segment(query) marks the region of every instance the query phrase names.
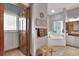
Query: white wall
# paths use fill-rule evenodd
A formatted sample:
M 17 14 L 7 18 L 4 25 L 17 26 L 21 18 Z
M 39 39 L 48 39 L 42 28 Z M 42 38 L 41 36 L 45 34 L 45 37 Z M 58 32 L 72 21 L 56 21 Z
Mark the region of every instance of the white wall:
M 6 51 L 6 50 L 10 50 L 11 49 L 19 47 L 19 38 L 18 37 L 20 37 L 18 36 L 19 34 L 18 34 L 18 30 L 17 30 L 17 17 L 15 13 L 13 16 L 10 17 L 10 16 L 4 16 L 4 50 Z M 8 20 L 9 18 L 10 20 Z M 10 20 L 12 20 L 11 22 Z M 4 12 L 5 13 L 5 12 Z M 4 15 L 5 15 L 5 14 Z M 8 15 L 8 14 L 7 14 Z M 10 14 L 9 15 L 10 15 Z M 12 14 L 11 14 L 12 15 Z M 16 17 L 15 16 L 16 16 Z M 16 18 L 16 19 L 15 18 Z M 14 20 L 14 21 L 13 21 Z
M 18 36 L 17 23 L 17 18 L 18 18 L 17 14 L 19 11 L 16 6 L 15 6 L 11 4 L 5 4 L 4 7 L 5 11 L 4 9 L 4 48 L 5 51 L 11 49 L 19 47 L 19 40 Z M 10 26 L 9 27 L 5 26 L 6 25 Z M 16 10 L 17 8 L 17 12 Z M 5 14 L 6 12 L 6 16 Z M 8 15 L 8 16 L 7 17 L 7 15 Z M 7 23 L 7 21 L 8 21 L 8 22 Z M 7 24 L 5 24 L 5 23 L 6 23 Z
M 8 50 L 19 47 L 19 43 L 18 32 L 14 31 L 13 32 L 11 31 L 7 31 L 5 32 L 4 33 L 4 49 L 5 51 Z
M 37 42 L 36 40 L 37 44 L 36 42 L 37 46 L 35 47 L 39 48 L 43 46 L 48 44 L 48 37 L 47 36 L 43 36 L 45 37 L 37 38 Z
M 79 16 L 79 7 L 72 9 L 67 11 L 67 17 L 70 18 Z
M 37 14 L 38 15 L 37 18 L 40 18 L 40 13 L 43 12 L 44 14 L 44 20 L 47 20 L 47 4 L 43 3 L 39 3 L 41 4 L 37 4 L 37 11 L 38 9 Z M 48 44 L 48 37 L 47 36 L 41 37 L 39 37 L 35 36 L 37 37 L 36 40 L 37 44 L 36 42 L 36 48 L 40 48 L 40 47 Z M 39 6 L 39 7 L 38 8 L 38 6 Z M 36 31 L 36 33 L 37 33 L 37 32 Z
M 45 37 L 39 38 L 37 38 L 37 33 L 35 27 L 35 22 L 36 18 L 40 18 L 40 12 L 43 12 L 45 17 L 43 18 L 46 20 L 47 20 L 46 16 L 47 18 L 47 4 L 41 3 L 35 3 L 34 5 L 33 3 L 32 10 L 32 36 L 31 40 L 32 38 L 31 43 L 31 54 L 34 55 L 36 54 L 36 49 L 40 47 L 45 44 L 47 44 L 47 39 Z

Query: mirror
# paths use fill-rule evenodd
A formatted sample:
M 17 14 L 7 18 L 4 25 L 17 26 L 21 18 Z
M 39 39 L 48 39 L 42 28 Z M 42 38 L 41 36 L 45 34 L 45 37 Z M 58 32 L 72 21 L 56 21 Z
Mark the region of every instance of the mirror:
M 66 29 L 69 35 L 77 35 L 75 36 L 79 35 L 79 21 L 73 21 L 71 22 L 67 22 L 66 25 Z
M 73 23 L 73 30 L 79 30 L 79 23 Z

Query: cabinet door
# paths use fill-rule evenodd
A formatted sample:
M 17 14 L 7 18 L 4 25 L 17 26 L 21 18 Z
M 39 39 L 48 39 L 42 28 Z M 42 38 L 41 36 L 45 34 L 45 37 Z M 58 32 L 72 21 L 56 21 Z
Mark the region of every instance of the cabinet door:
M 78 47 L 79 47 L 79 37 L 75 37 L 74 41 L 75 39 L 75 46 Z
M 75 46 L 75 38 L 72 36 L 68 36 L 67 43 L 69 45 Z

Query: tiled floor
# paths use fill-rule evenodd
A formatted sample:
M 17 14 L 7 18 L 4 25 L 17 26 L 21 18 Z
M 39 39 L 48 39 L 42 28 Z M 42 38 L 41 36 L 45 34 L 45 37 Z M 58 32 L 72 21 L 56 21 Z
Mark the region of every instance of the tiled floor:
M 56 52 L 52 52 L 52 56 L 79 56 L 79 49 L 77 48 L 72 47 L 68 46 L 64 47 L 53 47 L 55 51 Z M 12 51 L 8 52 L 5 53 L 5 56 L 24 56 L 21 52 L 21 51 L 17 49 L 17 50 Z M 47 55 L 51 56 L 50 53 Z
M 79 49 L 74 47 L 68 46 L 64 47 L 56 47 L 53 49 L 57 51 L 53 52 L 52 51 L 52 56 L 79 56 Z M 49 55 L 50 57 L 50 52 Z
M 65 57 L 66 55 L 69 56 L 79 56 L 79 48 L 75 48 L 73 47 L 67 46 L 64 53 Z
M 24 56 L 24 54 L 18 49 L 15 50 L 7 52 L 6 51 L 4 56 Z

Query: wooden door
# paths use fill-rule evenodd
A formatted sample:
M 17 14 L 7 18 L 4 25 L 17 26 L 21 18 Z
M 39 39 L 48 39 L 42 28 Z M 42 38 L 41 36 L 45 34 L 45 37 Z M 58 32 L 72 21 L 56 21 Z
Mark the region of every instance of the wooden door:
M 30 21 L 29 14 L 29 8 L 26 8 L 25 12 L 23 12 L 27 14 L 24 14 L 21 16 L 26 18 L 22 20 L 23 25 L 25 22 L 26 26 L 26 29 L 22 29 L 20 32 L 20 38 L 19 36 L 20 40 L 20 44 L 19 42 L 20 48 L 20 49 L 25 55 L 29 56 L 30 54 L 30 37 L 29 39 L 30 35 L 30 24 L 29 19 Z M 24 22 L 24 20 L 25 20 L 25 21 Z M 22 26 L 22 28 L 23 28 L 23 27 Z
M 3 23 L 3 12 L 4 14 L 3 10 L 4 12 L 4 7 L 2 3 L 0 3 L 0 55 L 1 57 L 4 53 L 4 36 Z

